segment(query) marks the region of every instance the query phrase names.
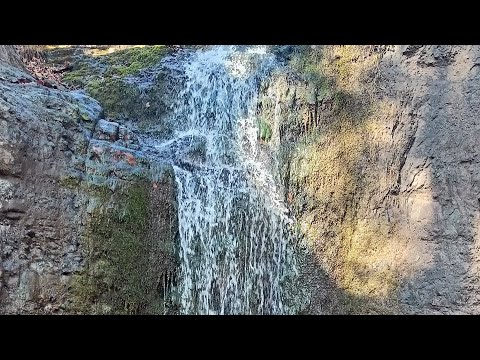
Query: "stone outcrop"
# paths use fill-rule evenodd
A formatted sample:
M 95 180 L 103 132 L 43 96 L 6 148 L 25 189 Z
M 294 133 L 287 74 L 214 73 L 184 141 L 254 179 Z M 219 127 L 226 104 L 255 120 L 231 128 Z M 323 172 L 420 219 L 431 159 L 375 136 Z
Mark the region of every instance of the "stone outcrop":
M 479 313 L 478 272 L 479 250 L 478 246 L 479 182 L 480 167 L 477 140 L 479 135 L 478 62 L 480 50 L 477 46 L 399 46 L 391 47 L 327 46 L 307 49 L 299 55 L 290 55 L 290 63 L 266 84 L 261 101 L 261 116 L 269 121 L 274 131 L 270 146 L 279 160 L 279 172 L 285 187 L 285 198 L 298 220 L 303 249 L 300 253 L 302 295 L 296 298 L 306 313 L 400 313 L 445 314 Z
M 165 288 L 170 286 L 175 274 L 175 257 L 172 243 L 176 233 L 176 204 L 175 185 L 168 166 L 154 161 L 141 152 L 133 125 L 128 122 L 119 123 L 102 118 L 103 112 L 99 103 L 81 91 L 63 91 L 44 87 L 24 71 L 5 62 L 0 62 L 0 313 L 165 313 Z M 141 288 L 136 285 L 140 276 L 144 276 Z M 110 251 L 106 258 L 100 251 Z
M 10 45 L 0 45 L 0 61 L 7 64 L 17 68 L 20 69 L 24 69 L 24 66 L 21 60 L 19 55 L 14 46 Z

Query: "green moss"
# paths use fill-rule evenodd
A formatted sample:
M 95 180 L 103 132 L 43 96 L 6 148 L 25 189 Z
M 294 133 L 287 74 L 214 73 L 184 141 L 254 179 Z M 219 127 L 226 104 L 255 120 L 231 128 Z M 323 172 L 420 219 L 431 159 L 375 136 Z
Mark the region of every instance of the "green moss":
M 297 72 L 302 77 L 304 81 L 314 84 L 318 88 L 324 88 L 330 85 L 328 77 L 325 74 L 320 64 L 320 63 L 323 58 L 323 48 L 321 47 L 315 50 L 312 49 L 308 46 L 297 46 L 295 51 L 289 62 L 290 68 Z
M 129 187 L 122 193 L 114 193 L 115 198 L 105 202 L 100 206 L 96 207 L 89 217 L 85 239 L 87 262 L 85 270 L 80 274 L 74 277 L 71 284 L 72 298 L 72 311 L 80 313 L 97 313 L 107 312 L 131 314 L 150 312 L 155 301 L 157 280 L 150 265 L 151 254 L 155 247 L 147 235 L 146 231 L 149 219 L 149 202 L 146 184 L 138 183 Z
M 142 70 L 154 66 L 171 50 L 167 47 L 162 45 L 154 45 L 156 46 L 134 47 L 125 49 L 101 56 L 93 57 L 89 57 L 84 54 L 74 61 L 72 65 L 73 69 L 65 74 L 63 80 L 68 83 L 75 86 L 84 87 L 90 82 L 95 79 L 117 77 L 124 77 L 138 74 Z
M 90 179 L 86 178 L 89 179 L 86 181 L 81 183 L 81 185 L 82 189 L 91 195 L 102 200 L 104 202 L 106 202 L 112 194 L 112 191 L 108 186 L 105 180 L 106 179 L 101 179 L 105 182 L 95 183 Z
M 82 273 L 83 274 L 79 274 L 73 275 L 70 283 L 72 295 L 72 304 L 69 309 L 70 310 L 76 313 L 96 313 L 96 311 L 92 311 L 92 305 L 96 303 L 99 291 L 97 281 L 98 280 L 92 277 L 86 276 Z
M 143 69 L 156 65 L 162 57 L 163 58 L 170 51 L 169 48 L 163 45 L 154 45 L 156 46 L 135 47 L 118 51 L 108 55 L 105 55 L 102 60 L 109 66 L 108 76 L 118 75 L 123 76 L 135 75 Z
M 259 131 L 258 135 L 261 140 L 267 142 L 271 140 L 272 134 L 272 130 L 270 124 L 266 122 L 263 118 L 259 118 L 258 121 L 258 125 Z
M 83 88 L 93 97 L 99 101 L 104 109 L 106 117 L 140 117 L 143 112 L 154 115 L 156 111 L 153 106 L 149 109 L 145 108 L 140 100 L 141 95 L 138 88 L 124 81 L 124 77 L 137 75 L 141 71 L 156 65 L 163 57 L 171 51 L 167 46 L 157 45 L 153 46 L 135 47 L 120 50 L 100 56 L 77 55 L 72 64 L 73 69 L 65 73 L 63 80 L 68 84 L 75 87 Z
M 86 58 L 81 58 L 81 59 L 74 61 L 72 65 L 73 69 L 70 71 L 66 72 L 62 80 L 71 86 L 83 88 L 91 81 L 96 79 L 100 79 L 102 75 L 102 68 L 97 65 L 100 65 L 91 60 Z
M 141 106 L 139 98 L 140 98 L 140 91 L 134 86 L 126 83 L 122 80 L 117 78 L 106 78 L 102 79 L 96 79 L 87 83 L 86 88 L 87 92 L 101 103 L 106 115 L 113 118 L 118 117 L 129 117 L 135 115 L 135 109 Z

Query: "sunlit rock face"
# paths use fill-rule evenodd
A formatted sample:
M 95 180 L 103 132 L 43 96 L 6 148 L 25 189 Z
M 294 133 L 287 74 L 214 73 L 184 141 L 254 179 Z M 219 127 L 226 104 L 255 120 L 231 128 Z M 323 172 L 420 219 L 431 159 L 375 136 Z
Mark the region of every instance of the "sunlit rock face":
M 263 105 L 261 114 L 281 136 L 279 156 L 286 199 L 297 218 L 306 252 L 298 251 L 300 279 L 310 297 L 304 311 L 310 313 L 381 313 L 458 314 L 479 312 L 478 236 L 479 150 L 476 144 L 479 133 L 478 62 L 479 46 L 426 46 L 320 46 L 314 49 L 305 47 L 289 58 L 288 66 L 272 77 L 265 79 L 265 89 L 259 98 Z M 281 113 L 273 115 L 279 103 Z

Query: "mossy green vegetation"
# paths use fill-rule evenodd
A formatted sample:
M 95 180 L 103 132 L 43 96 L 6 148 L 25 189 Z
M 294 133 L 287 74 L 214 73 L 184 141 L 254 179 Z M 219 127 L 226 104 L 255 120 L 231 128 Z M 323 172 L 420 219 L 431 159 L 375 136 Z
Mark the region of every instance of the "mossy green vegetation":
M 150 46 L 134 47 L 119 50 L 111 53 L 106 52 L 104 55 L 88 56 L 85 52 L 76 59 L 72 65 L 73 69 L 64 75 L 64 80 L 75 85 L 84 86 L 90 81 L 91 77 L 118 77 L 122 78 L 138 74 L 141 70 L 149 68 L 156 65 L 161 59 L 171 51 L 167 46 L 159 45 Z
M 69 188 L 76 188 L 80 185 L 81 181 L 81 180 L 79 177 L 71 175 L 67 175 L 60 178 L 59 183 L 61 186 Z
M 115 78 L 104 78 L 89 81 L 85 88 L 90 95 L 101 103 L 107 116 L 114 118 L 128 118 L 137 115 L 136 109 L 141 108 L 140 93 L 139 89 L 132 85 L 125 82 L 121 79 Z
M 75 87 L 85 87 L 88 82 L 92 80 L 92 77 L 99 78 L 99 71 L 94 68 L 90 63 L 85 60 L 81 60 L 73 63 L 73 70 L 68 72 L 64 75 L 63 79 L 66 83 L 74 86 Z
M 72 298 L 71 311 L 77 313 L 109 313 L 122 314 L 157 313 L 161 308 L 156 289 L 158 284 L 158 275 L 151 261 L 155 254 L 156 248 L 153 240 L 149 238 L 147 231 L 150 213 L 147 185 L 139 182 L 130 185 L 121 191 L 109 194 L 105 191 L 99 199 L 100 204 L 96 206 L 89 216 L 84 242 L 87 264 L 83 272 L 74 276 L 71 284 Z
M 163 45 L 155 45 L 153 46 L 135 46 L 121 49 L 111 52 L 107 49 L 82 49 L 83 52 L 79 54 L 80 49 L 77 49 L 75 57 L 72 56 L 72 70 L 65 73 L 63 80 L 71 86 L 85 89 L 89 94 L 100 102 L 107 117 L 116 118 L 122 118 L 141 117 L 143 113 L 147 116 L 156 112 L 154 106 L 150 109 L 144 105 L 148 100 L 141 102 L 140 89 L 124 80 L 128 77 L 138 75 L 141 71 L 156 66 L 164 56 L 171 52 L 171 48 Z M 53 54 L 65 49 L 52 49 L 50 57 L 54 58 Z
M 272 129 L 269 123 L 267 122 L 262 118 L 258 118 L 258 138 L 265 142 L 269 142 L 271 140 L 272 134 Z
M 331 84 L 320 64 L 324 57 L 324 53 L 325 47 L 321 46 L 314 49 L 309 46 L 296 46 L 295 50 L 290 59 L 289 63 L 289 67 L 302 77 L 302 79 L 320 88 L 328 89 Z
M 138 74 L 143 69 L 156 65 L 162 57 L 163 57 L 169 52 L 169 48 L 163 45 L 153 45 L 155 46 L 133 47 L 118 51 L 104 56 L 103 59 L 108 68 L 104 75 L 107 76 L 117 76 L 124 77 Z

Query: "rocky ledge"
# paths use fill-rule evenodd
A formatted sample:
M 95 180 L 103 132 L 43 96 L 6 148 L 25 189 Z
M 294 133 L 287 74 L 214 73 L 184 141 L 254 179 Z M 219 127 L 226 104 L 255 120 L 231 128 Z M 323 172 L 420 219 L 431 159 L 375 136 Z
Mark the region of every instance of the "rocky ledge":
M 0 313 L 162 313 L 175 310 L 166 308 L 165 290 L 175 278 L 176 260 L 172 243 L 176 235 L 176 203 L 175 184 L 170 166 L 147 157 L 140 149 L 135 122 L 125 120 L 105 119 L 101 105 L 81 90 L 70 91 L 55 89 L 43 85 L 22 69 L 0 61 Z

